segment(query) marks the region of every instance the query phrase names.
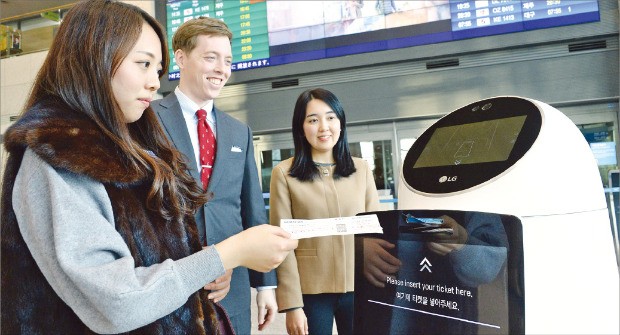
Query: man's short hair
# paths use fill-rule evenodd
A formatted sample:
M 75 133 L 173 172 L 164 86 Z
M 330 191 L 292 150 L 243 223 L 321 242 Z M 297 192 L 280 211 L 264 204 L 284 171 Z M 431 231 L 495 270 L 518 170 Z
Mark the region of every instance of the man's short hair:
M 202 35 L 211 36 L 226 36 L 232 42 L 233 34 L 225 23 L 221 20 L 208 17 L 199 17 L 187 21 L 180 26 L 178 28 L 173 37 L 172 42 L 173 51 L 175 52 L 180 49 L 189 54 L 196 46 L 197 37 Z

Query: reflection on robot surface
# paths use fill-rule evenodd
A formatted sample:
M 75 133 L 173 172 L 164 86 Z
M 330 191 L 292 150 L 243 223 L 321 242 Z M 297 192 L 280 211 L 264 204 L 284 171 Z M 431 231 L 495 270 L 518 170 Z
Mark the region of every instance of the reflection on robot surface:
M 508 263 L 509 243 L 501 215 L 477 212 L 441 211 L 390 211 L 378 213 L 384 232 L 382 236 L 355 237 L 364 255 L 356 256 L 356 305 L 355 325 L 360 324 L 359 332 L 367 334 L 387 333 L 392 334 L 509 334 Z M 413 218 L 440 218 L 443 222 L 426 223 L 414 222 Z

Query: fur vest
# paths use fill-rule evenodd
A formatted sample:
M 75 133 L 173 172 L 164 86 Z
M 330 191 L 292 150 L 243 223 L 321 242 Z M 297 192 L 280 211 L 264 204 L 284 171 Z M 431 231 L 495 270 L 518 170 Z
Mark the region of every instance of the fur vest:
M 30 109 L 13 125 L 7 130 L 4 140 L 9 156 L 4 172 L 2 188 L 1 230 L 1 320 L 2 334 L 68 334 L 91 333 L 71 309 L 55 293 L 37 266 L 20 233 L 12 206 L 13 185 L 26 148 L 30 148 L 51 166 L 95 179 L 104 185 L 112 203 L 116 228 L 128 245 L 137 266 L 148 266 L 169 259 L 176 260 L 201 250 L 193 216 L 186 217 L 183 224 L 168 221 L 146 207 L 146 198 L 152 179 L 150 172 L 129 168 L 122 153 L 86 114 L 74 111 L 59 101 L 46 101 Z M 150 334 L 217 334 L 218 324 L 215 305 L 207 299 L 207 292 L 201 290 L 190 296 L 185 304 L 170 314 L 131 333 Z

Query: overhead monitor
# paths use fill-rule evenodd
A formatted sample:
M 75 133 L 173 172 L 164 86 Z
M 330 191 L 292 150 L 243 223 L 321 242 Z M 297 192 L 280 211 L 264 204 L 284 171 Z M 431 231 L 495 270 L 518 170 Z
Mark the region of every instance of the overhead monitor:
M 215 17 L 227 23 L 233 33 L 233 71 L 261 68 L 300 62 L 459 40 L 478 37 L 599 21 L 600 17 L 598 0 L 473 0 L 399 1 L 381 0 L 359 1 L 335 1 L 197 0 L 166 0 L 166 20 L 169 43 L 178 26 L 187 20 L 201 16 Z M 178 79 L 178 68 L 172 56 L 172 60 L 168 80 Z

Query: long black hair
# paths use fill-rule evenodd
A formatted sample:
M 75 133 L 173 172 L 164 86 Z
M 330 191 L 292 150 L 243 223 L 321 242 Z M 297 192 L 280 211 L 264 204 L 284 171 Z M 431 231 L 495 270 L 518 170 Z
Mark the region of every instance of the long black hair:
M 311 147 L 304 134 L 303 125 L 305 121 L 307 105 L 311 100 L 316 99 L 320 100 L 329 106 L 339 119 L 341 130 L 339 138 L 333 149 L 333 157 L 336 164 L 334 178 L 347 177 L 354 173 L 356 169 L 350 152 L 347 138 L 345 113 L 339 100 L 333 93 L 325 89 L 318 88 L 307 90 L 300 94 L 295 104 L 292 122 L 292 131 L 295 149 L 295 153 L 292 166 L 288 174 L 302 181 L 309 181 L 319 176 L 319 171 L 312 160 Z

